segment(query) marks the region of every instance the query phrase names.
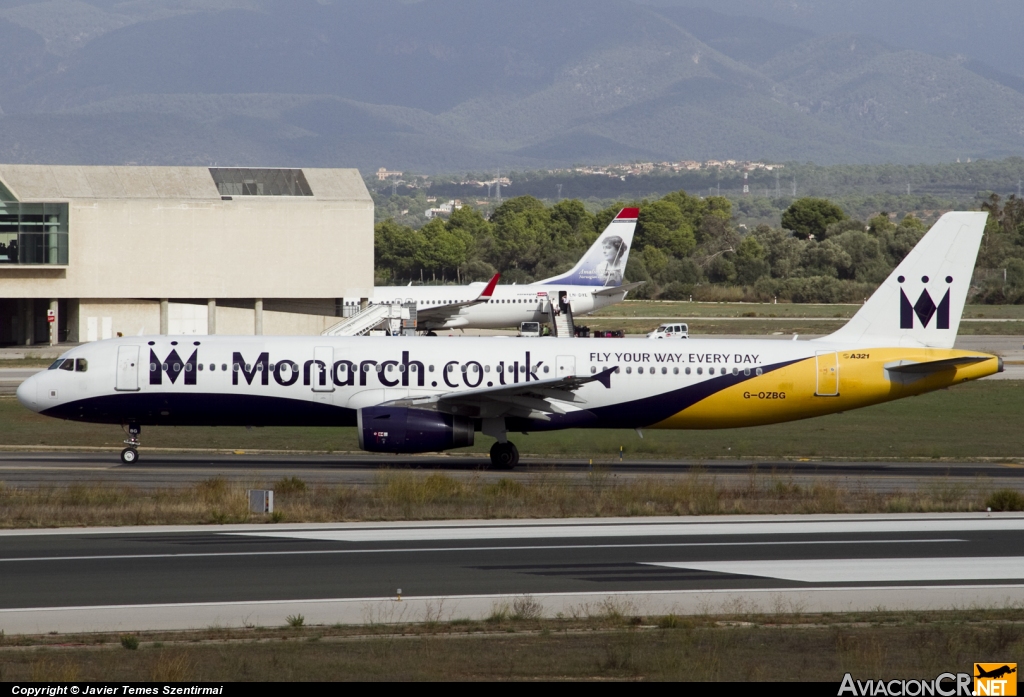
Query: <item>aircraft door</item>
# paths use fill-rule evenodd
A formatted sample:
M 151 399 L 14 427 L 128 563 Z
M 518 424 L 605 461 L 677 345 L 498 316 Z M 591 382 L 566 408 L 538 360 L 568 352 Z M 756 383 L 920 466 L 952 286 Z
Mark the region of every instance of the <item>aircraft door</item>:
M 140 346 L 120 346 L 118 349 L 115 391 L 139 391 L 139 360 Z
M 837 352 L 829 352 L 821 351 L 816 353 L 816 396 L 839 396 L 839 369 Z
M 556 373 L 557 377 L 564 377 L 573 376 L 576 374 L 575 365 L 575 356 L 558 356 L 556 359 Z
M 314 362 L 310 372 L 310 380 L 313 392 L 333 392 L 335 388 L 332 374 L 334 361 L 333 360 L 333 347 L 314 347 Z

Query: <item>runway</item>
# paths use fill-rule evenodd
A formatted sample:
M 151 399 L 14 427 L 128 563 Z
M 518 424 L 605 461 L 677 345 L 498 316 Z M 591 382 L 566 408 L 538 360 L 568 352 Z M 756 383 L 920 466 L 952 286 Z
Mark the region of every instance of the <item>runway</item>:
M 765 612 L 921 609 L 973 606 L 1000 607 L 1024 601 L 1024 514 L 923 514 L 898 516 L 746 516 L 685 518 L 270 525 L 211 526 L 0 531 L 0 628 L 9 633 L 58 632 L 284 624 L 288 615 L 302 614 L 307 624 L 410 621 L 485 617 L 502 604 L 526 603 L 546 615 L 609 611 L 613 605 L 626 614 L 759 611 Z
M 78 453 L 9 451 L 0 453 L 0 481 L 10 486 L 60 486 L 103 483 L 148 489 L 186 487 L 215 476 L 248 485 L 260 482 L 270 485 L 283 478 L 296 476 L 311 484 L 373 485 L 383 470 L 414 470 L 437 471 L 456 477 L 533 479 L 553 474 L 584 478 L 596 470 L 589 460 L 566 458 L 524 458 L 514 471 L 489 470 L 486 456 L 455 455 L 397 456 L 367 454 L 330 454 L 174 453 L 148 452 L 136 465 L 122 465 L 115 451 Z M 1024 464 L 1016 462 L 854 461 L 805 460 L 645 460 L 596 462 L 597 471 L 621 477 L 686 475 L 698 473 L 719 478 L 780 477 L 799 482 L 824 481 L 878 491 L 913 490 L 939 482 L 981 483 L 993 488 L 1024 486 Z

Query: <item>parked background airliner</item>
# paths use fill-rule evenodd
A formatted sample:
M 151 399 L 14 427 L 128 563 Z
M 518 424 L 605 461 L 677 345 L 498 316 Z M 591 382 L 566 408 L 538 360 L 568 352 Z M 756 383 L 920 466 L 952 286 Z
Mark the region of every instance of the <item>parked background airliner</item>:
M 641 283 L 623 284 L 623 278 L 639 212 L 639 208 L 623 208 L 574 267 L 568 272 L 530 284 L 518 285 L 494 285 L 497 276 L 489 284 L 477 283 L 461 286 L 383 286 L 374 288 L 374 303 L 399 303 L 413 301 L 417 304 L 418 330 L 516 327 L 525 321 L 546 322 L 548 303 L 568 302 L 574 315 L 586 314 L 623 300 L 628 292 Z
M 692 339 L 683 343 L 628 340 L 527 338 L 247 337 L 134 337 L 95 342 L 71 349 L 48 369 L 21 383 L 16 396 L 28 408 L 56 418 L 123 425 L 130 433 L 121 459 L 134 463 L 142 425 L 302 425 L 357 426 L 361 448 L 369 451 L 399 453 L 431 452 L 472 445 L 477 431 L 494 438 L 490 459 L 498 467 L 515 466 L 519 454 L 506 433 L 577 428 L 727 428 L 782 422 L 848 410 L 935 390 L 997 373 L 1003 366 L 996 356 L 953 348 L 987 214 L 958 212 L 945 214 L 845 326 L 828 337 L 809 341 Z

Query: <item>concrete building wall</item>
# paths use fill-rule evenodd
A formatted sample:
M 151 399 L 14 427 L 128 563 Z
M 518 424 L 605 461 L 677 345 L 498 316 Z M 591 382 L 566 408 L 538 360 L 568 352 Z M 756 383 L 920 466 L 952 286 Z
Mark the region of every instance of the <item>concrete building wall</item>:
M 0 291 L 7 297 L 51 298 L 56 297 L 123 298 L 127 297 L 230 298 L 275 297 L 284 298 L 371 297 L 373 284 L 373 204 L 295 200 L 241 200 L 230 201 L 169 203 L 155 200 L 71 201 L 68 266 L 57 268 L 0 266 Z
M 150 300 L 118 300 L 84 299 L 79 302 L 73 321 L 69 321 L 69 341 L 83 342 L 117 337 L 119 332 L 122 336 L 155 335 L 160 334 L 160 302 Z M 263 310 L 263 335 L 317 335 L 341 320 L 332 315 L 273 311 Z M 170 302 L 168 306 L 168 335 L 208 335 L 208 309 L 206 305 Z M 250 308 L 216 306 L 216 334 L 221 335 L 242 335 L 251 336 L 255 334 L 255 310 Z M 70 336 L 72 325 L 77 328 L 77 336 Z

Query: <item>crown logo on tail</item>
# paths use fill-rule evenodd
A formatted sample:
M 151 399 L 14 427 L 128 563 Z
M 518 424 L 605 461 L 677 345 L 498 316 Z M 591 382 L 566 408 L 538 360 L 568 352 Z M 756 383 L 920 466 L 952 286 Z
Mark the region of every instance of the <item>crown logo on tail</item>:
M 901 286 L 900 293 L 900 329 L 914 329 L 914 315 L 916 315 L 923 328 L 927 328 L 932 318 L 936 318 L 936 329 L 950 329 L 950 291 L 948 287 L 940 302 L 936 305 L 927 288 L 923 289 L 916 302 L 912 304 Z M 923 276 L 921 280 L 925 285 L 929 282 L 929 276 Z M 947 284 L 951 284 L 953 280 L 952 276 L 947 276 L 945 280 Z M 900 284 L 904 283 L 905 277 L 901 275 L 897 279 Z

